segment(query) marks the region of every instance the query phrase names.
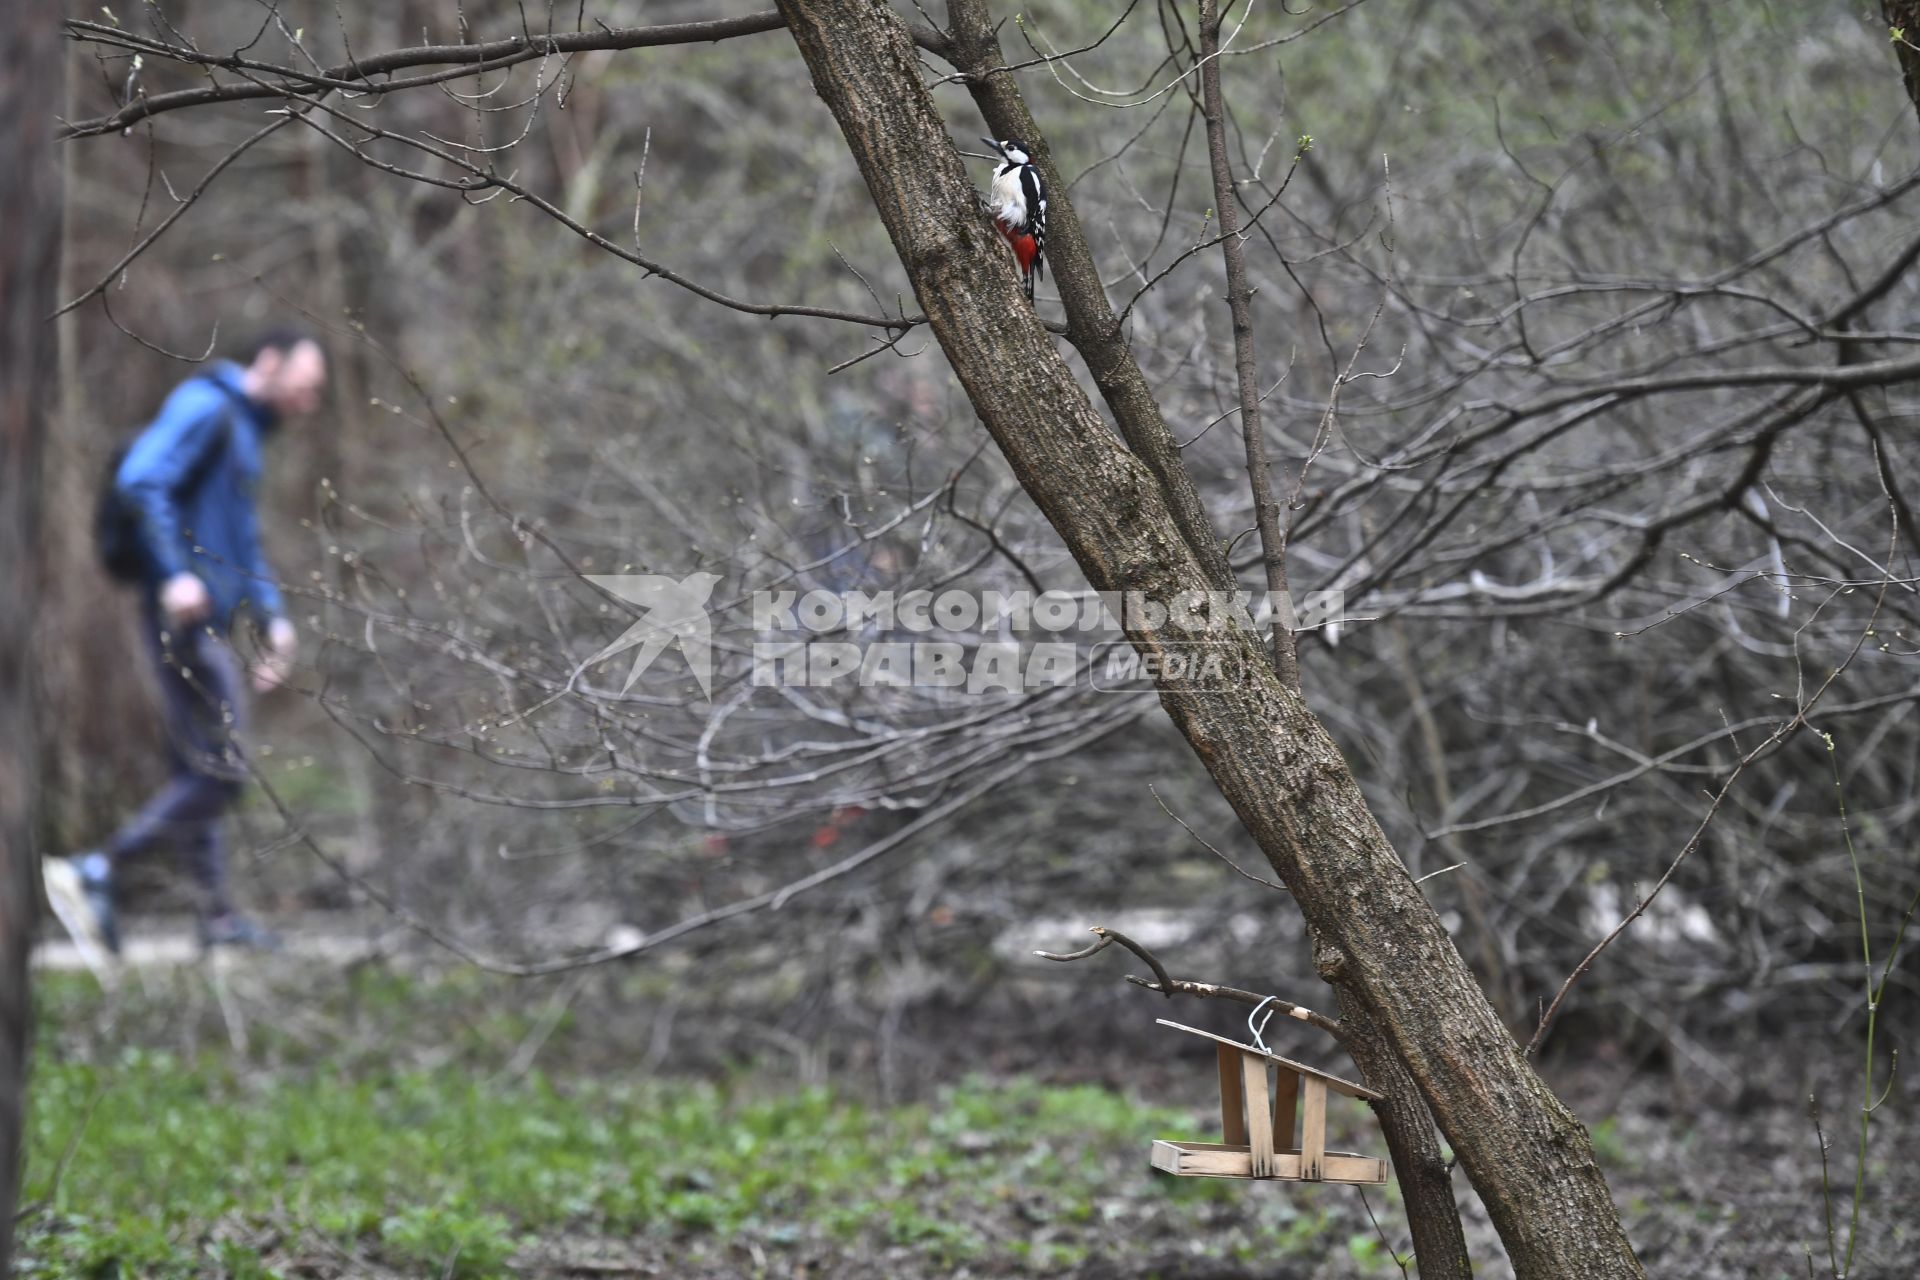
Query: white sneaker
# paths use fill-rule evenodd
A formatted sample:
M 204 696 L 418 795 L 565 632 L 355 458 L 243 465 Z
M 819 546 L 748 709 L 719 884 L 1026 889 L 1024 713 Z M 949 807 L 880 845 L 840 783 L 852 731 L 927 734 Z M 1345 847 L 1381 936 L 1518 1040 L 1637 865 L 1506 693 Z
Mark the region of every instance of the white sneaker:
M 70 935 L 83 962 L 104 983 L 110 979 L 113 961 L 97 917 L 88 900 L 78 871 L 69 859 L 50 857 L 42 859 L 42 878 L 49 904 L 54 914 Z

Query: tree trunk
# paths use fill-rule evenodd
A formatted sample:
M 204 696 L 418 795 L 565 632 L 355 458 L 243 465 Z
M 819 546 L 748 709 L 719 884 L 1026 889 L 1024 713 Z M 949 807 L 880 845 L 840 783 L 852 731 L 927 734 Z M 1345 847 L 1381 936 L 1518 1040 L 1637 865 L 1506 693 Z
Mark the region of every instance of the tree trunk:
M 1006 64 L 995 26 L 984 0 L 949 0 L 950 30 L 932 44 L 916 34 L 916 44 L 934 49 L 961 73 L 993 136 L 1025 139 L 1049 186 L 1049 265 L 1068 316 L 1067 339 L 1085 360 L 1131 448 L 1156 472 L 1190 547 L 1210 549 L 1219 564 L 1199 556 L 1210 585 L 1230 586 L 1232 577 L 1191 480 L 1110 305 L 1084 235 L 1044 136 Z M 1349 1050 L 1372 1086 L 1386 1098 L 1376 1109 L 1403 1194 L 1422 1280 L 1465 1280 L 1472 1272 L 1448 1165 L 1443 1161 L 1433 1119 L 1415 1084 L 1360 1005 L 1343 1009 L 1343 1020 L 1354 1036 Z M 1297 685 L 1297 668 L 1281 677 Z
M 36 614 L 40 455 L 55 366 L 55 328 L 46 318 L 55 305 L 62 201 L 52 132 L 65 58 L 59 31 L 59 6 L 48 0 L 28 0 L 14 9 L 0 62 L 0 162 L 0 227 L 0 314 L 4 314 L 0 361 L 7 374 L 0 390 L 0 1276 L 9 1273 L 22 1144 L 21 1131 L 31 1016 L 28 963 L 38 898 L 34 829 L 36 717 L 30 642 Z
M 1253 633 L 1237 624 L 1207 629 L 1206 575 L 1170 510 L 1158 479 L 1100 420 L 1029 307 L 919 74 L 912 45 L 900 21 L 877 0 L 780 0 L 787 25 L 845 136 L 942 349 L 1013 471 L 1098 589 L 1135 592 L 1169 607 L 1166 621 L 1129 616 L 1127 635 L 1144 656 L 1160 657 L 1177 643 L 1235 677 L 1224 689 L 1205 681 L 1207 666 L 1166 668 L 1158 690 L 1167 710 L 1295 897 L 1325 947 L 1321 973 L 1367 1014 L 1410 1073 L 1484 1201 L 1521 1279 L 1641 1277 L 1583 1127 L 1538 1078 L 1483 996 L 1447 934 L 1378 826 L 1335 744 L 1298 695 L 1279 682 Z
M 1420 1280 L 1469 1280 L 1472 1269 L 1449 1167 L 1441 1153 L 1431 1113 L 1414 1080 L 1363 1007 L 1347 1007 L 1343 997 L 1341 1019 L 1344 1046 L 1372 1088 L 1383 1095 L 1374 1108 L 1387 1143 L 1390 1161 L 1402 1194 Z

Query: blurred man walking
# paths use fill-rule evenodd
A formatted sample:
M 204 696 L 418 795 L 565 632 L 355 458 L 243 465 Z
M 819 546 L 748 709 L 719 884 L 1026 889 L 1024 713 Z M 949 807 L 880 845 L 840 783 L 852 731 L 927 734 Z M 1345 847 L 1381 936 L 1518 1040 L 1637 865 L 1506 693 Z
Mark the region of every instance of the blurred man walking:
M 172 772 L 168 782 L 99 849 L 46 863 L 48 898 L 82 949 L 120 950 L 114 877 L 119 862 L 169 844 L 184 858 L 201 891 L 199 934 L 202 945 L 275 946 L 274 936 L 237 911 L 230 897 L 221 819 L 237 796 L 246 771 L 234 741 L 245 730 L 248 691 L 267 692 L 287 678 L 297 639 L 260 545 L 255 500 L 265 439 L 282 419 L 312 413 L 320 401 L 327 373 L 325 355 L 314 338 L 295 330 L 273 330 L 258 337 L 239 362 L 216 361 L 176 388 L 126 452 L 102 497 L 98 533 L 102 559 L 110 573 L 139 585 L 146 655 L 159 688 Z M 265 632 L 261 658 L 245 673 L 229 637 L 242 624 Z

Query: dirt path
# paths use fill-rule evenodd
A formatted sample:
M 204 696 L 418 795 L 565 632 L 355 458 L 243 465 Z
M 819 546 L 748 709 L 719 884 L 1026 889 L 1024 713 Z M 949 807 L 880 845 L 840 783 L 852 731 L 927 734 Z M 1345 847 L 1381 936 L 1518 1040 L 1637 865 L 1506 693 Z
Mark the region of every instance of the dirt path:
M 270 926 L 280 933 L 285 955 L 332 965 L 343 965 L 392 950 L 388 931 L 340 929 L 340 919 L 317 916 L 309 920 L 273 921 Z M 198 963 L 204 960 L 191 919 L 152 921 L 125 937 L 119 968 L 171 967 Z M 50 925 L 32 954 L 34 969 L 58 972 L 86 971 L 89 967 L 78 946 Z M 230 959 L 233 953 L 222 951 L 216 955 Z

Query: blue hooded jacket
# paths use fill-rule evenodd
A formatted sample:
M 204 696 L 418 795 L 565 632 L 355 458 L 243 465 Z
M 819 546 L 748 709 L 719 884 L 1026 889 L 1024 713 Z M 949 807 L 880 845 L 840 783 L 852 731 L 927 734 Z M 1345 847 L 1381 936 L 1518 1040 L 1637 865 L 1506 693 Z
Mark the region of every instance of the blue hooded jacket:
M 115 477 L 119 491 L 138 514 L 147 564 L 145 586 L 151 595 L 168 577 L 190 571 L 206 583 L 212 603 L 212 624 L 223 632 L 242 610 L 263 621 L 284 615 L 284 604 L 261 550 L 255 499 L 261 469 L 263 437 L 273 428 L 272 412 L 245 397 L 240 366 L 218 361 L 174 389 L 155 418 L 133 442 Z

